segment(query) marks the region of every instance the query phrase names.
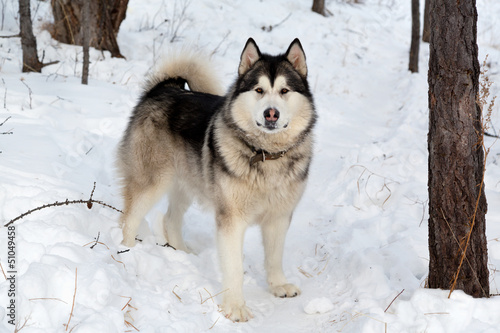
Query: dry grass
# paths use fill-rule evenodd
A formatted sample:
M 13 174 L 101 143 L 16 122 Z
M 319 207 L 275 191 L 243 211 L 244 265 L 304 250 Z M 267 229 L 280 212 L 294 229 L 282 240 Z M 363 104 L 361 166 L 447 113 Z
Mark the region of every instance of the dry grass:
M 209 297 L 204 300 L 203 299 L 200 292 L 200 296 L 201 304 L 203 304 L 208 300 L 213 300 L 211 301 L 215 304 L 214 298 L 223 293 L 228 291 L 230 289 L 226 289 L 214 295 L 212 295 L 205 287 L 204 290 L 208 293 Z
M 357 180 L 357 186 L 358 194 L 361 194 L 361 184 L 363 180 L 363 176 L 367 175 L 364 185 L 363 189 L 366 195 L 371 202 L 375 205 L 379 205 L 384 210 L 384 206 L 391 197 L 392 196 L 392 192 L 388 185 L 395 184 L 399 184 L 399 182 L 373 172 L 366 167 L 362 165 L 357 164 L 351 166 L 348 171 L 356 167 L 359 167 L 363 169 Z M 368 188 L 370 181 L 372 177 L 377 177 L 384 181 L 379 190 L 372 195 L 368 192 Z M 389 192 L 388 193 L 384 200 L 379 204 L 377 197 L 385 192 Z
M 131 314 L 132 309 L 133 310 L 137 310 L 138 309 L 131 305 L 132 297 L 125 296 L 121 296 L 119 297 L 125 298 L 129 299 L 128 300 L 125 305 L 121 308 L 121 312 L 127 309 L 126 313 L 124 315 L 124 322 L 126 327 L 131 328 L 138 332 L 141 331 L 131 323 L 134 321 L 134 320 Z M 132 332 L 132 330 L 128 330 L 125 332 Z
M 172 291 L 172 292 L 176 297 L 179 301 L 180 302 L 182 303 L 182 300 L 180 296 L 175 292 L 175 288 L 179 286 L 175 285 Z
M 14 333 L 16 333 L 20 331 L 24 328 L 26 327 L 27 323 L 30 319 L 30 317 L 27 318 L 26 317 L 22 325 L 20 325 L 20 322 L 17 322 L 14 330 Z
M 479 84 L 480 88 L 476 98 L 476 102 L 482 113 L 486 110 L 485 116 L 481 118 L 481 129 L 476 133 L 478 137 L 478 141 L 477 145 L 478 149 L 483 149 L 484 153 L 482 176 L 479 186 L 479 194 L 476 200 L 474 211 L 470 224 L 470 229 L 465 239 L 460 242 L 456 239 L 460 247 L 461 253 L 460 263 L 451 286 L 448 298 L 450 298 L 452 293 L 455 289 L 458 278 L 465 259 L 468 247 L 470 243 L 471 236 L 476 222 L 476 218 L 480 200 L 483 192 L 486 161 L 491 148 L 491 146 L 487 147 L 485 145 L 484 139 L 485 133 L 489 129 L 489 125 L 491 122 L 491 118 L 496 97 L 495 95 L 488 103 L 490 92 L 490 88 L 492 84 L 487 75 L 486 62 L 488 56 L 485 57 L 480 74 L 481 78 Z M 477 275 L 474 276 L 477 280 Z
M 73 316 L 74 309 L 76 297 L 77 289 L 77 280 L 78 276 L 77 272 L 77 268 L 75 268 L 75 284 L 73 298 L 71 310 L 68 320 L 67 324 L 63 325 L 66 327 L 65 331 L 68 331 L 71 320 Z
M 1 264 L 0 262 L 0 268 L 5 279 L 6 281 L 7 279 L 7 277 L 4 270 L 2 265 Z

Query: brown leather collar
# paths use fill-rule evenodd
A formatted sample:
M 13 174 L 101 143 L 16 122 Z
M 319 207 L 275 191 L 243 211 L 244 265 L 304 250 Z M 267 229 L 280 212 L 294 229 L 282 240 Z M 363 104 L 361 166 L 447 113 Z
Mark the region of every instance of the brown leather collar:
M 255 155 L 253 155 L 250 159 L 250 166 L 252 166 L 257 163 L 259 162 L 263 162 L 267 160 L 275 160 L 280 158 L 284 156 L 286 152 L 287 151 L 284 151 L 276 153 L 270 153 L 266 151 L 262 150 L 260 150 L 252 149 Z

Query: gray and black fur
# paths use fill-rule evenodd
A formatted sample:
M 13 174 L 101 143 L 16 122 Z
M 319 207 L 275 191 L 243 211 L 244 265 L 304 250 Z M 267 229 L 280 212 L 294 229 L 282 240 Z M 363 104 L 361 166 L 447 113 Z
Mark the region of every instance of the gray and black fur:
M 312 156 L 312 132 L 316 119 L 312 96 L 307 80 L 307 69 L 304 52 L 298 39 L 294 40 L 284 54 L 274 56 L 261 53 L 253 39 L 249 39 L 242 53 L 236 81 L 227 94 L 222 94 L 210 67 L 199 54 L 185 54 L 166 62 L 165 66 L 150 78 L 145 91 L 132 115 L 118 152 L 118 165 L 123 181 L 124 211 L 122 222 L 124 244 L 133 247 L 138 226 L 145 215 L 163 194 L 168 193 L 169 205 L 163 228 L 165 240 L 176 249 L 188 251 L 182 237 L 183 215 L 194 198 L 214 208 L 217 227 L 217 241 L 225 291 L 221 307 L 227 317 L 234 321 L 245 321 L 253 316 L 244 303 L 242 291 L 242 248 L 244 232 L 248 225 L 256 223 L 261 226 L 265 251 L 268 282 L 272 293 L 280 297 L 292 297 L 301 293 L 297 287 L 287 282 L 281 266 L 285 235 L 295 207 L 303 192 Z

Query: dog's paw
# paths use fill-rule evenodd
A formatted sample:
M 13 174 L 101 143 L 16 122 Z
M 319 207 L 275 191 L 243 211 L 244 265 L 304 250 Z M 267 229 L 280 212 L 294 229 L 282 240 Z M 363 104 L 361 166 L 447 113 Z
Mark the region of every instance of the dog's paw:
M 252 318 L 253 318 L 253 314 L 245 304 L 241 305 L 241 306 L 229 304 L 224 304 L 220 306 L 221 310 L 225 316 L 227 318 L 234 322 L 245 322 Z
M 292 284 L 283 284 L 285 285 L 273 286 L 271 287 L 271 291 L 273 295 L 280 298 L 293 297 L 297 296 L 301 294 L 301 290 L 296 286 Z
M 121 245 L 126 246 L 124 247 L 128 247 L 130 248 L 135 246 L 135 238 L 133 238 L 127 237 L 129 238 L 124 238 L 122 242 L 121 241 Z
M 183 242 L 179 243 L 166 243 L 171 247 L 177 250 L 179 250 L 189 254 L 192 253 L 194 253 L 184 244 L 186 243 Z

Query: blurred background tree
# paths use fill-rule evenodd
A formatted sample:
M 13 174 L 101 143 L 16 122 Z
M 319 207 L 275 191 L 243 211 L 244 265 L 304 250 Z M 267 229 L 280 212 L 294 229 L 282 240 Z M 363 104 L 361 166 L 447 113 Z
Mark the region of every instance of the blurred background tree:
M 123 58 L 116 39 L 120 25 L 125 18 L 128 4 L 128 0 L 51 0 L 51 4 L 54 18 L 54 24 L 51 30 L 53 38 L 63 43 L 79 45 L 84 45 L 84 33 L 88 33 L 89 45 L 99 50 L 106 50 L 110 52 L 113 57 L 118 57 Z M 85 1 L 88 1 L 89 11 L 88 24 L 88 28 L 82 29 L 83 21 L 83 9 Z

